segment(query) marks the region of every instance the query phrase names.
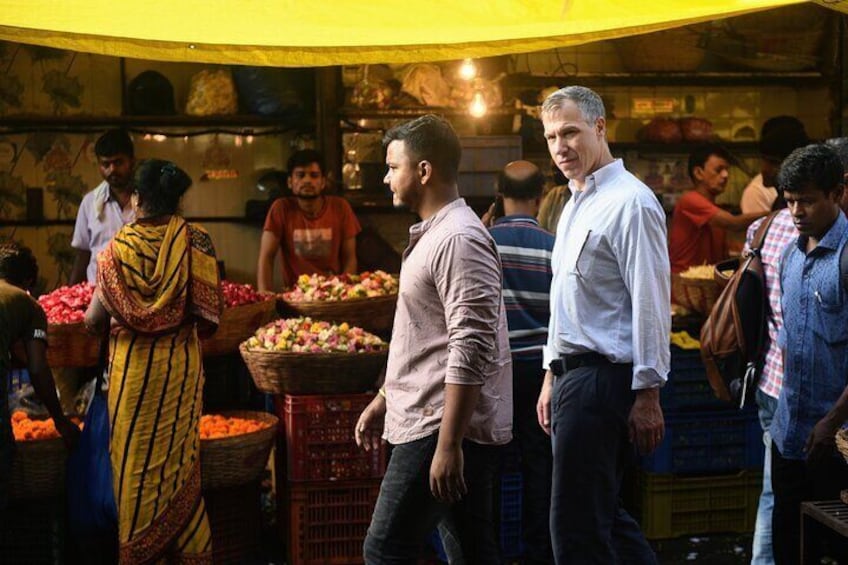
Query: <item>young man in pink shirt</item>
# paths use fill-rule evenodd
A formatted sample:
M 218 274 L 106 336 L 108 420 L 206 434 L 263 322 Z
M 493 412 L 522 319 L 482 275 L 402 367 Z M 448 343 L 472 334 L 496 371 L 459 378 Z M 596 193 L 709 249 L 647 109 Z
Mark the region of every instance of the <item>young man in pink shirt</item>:
M 394 205 L 407 207 L 422 219 L 410 228 L 410 239 L 400 271 L 400 287 L 384 387 L 363 412 L 354 431 L 357 443 L 368 450 L 383 438 L 393 447 L 364 546 L 366 564 L 416 563 L 427 537 L 439 523 L 449 523 L 456 534 L 466 563 L 500 563 L 494 506 L 501 447 L 512 439 L 512 368 L 502 287 L 502 269 L 495 241 L 472 209 L 458 195 L 457 181 L 461 149 L 454 129 L 444 119 L 429 114 L 390 130 L 385 137 L 388 171 L 385 181 L 392 188 Z

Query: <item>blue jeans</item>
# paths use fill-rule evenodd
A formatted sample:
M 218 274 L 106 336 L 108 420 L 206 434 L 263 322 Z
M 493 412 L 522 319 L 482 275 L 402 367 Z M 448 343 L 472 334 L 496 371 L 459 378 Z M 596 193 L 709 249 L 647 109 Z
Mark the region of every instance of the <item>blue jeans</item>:
M 551 439 L 539 425 L 536 413 L 536 405 L 544 378 L 541 359 L 529 361 L 513 359 L 513 409 L 514 419 L 513 428 L 514 440 L 520 452 L 523 483 L 522 533 L 525 550 L 522 562 L 526 565 L 547 565 L 553 562 L 550 534 L 550 511 L 552 472 L 552 450 Z
M 434 434 L 421 439 L 392 447 L 387 469 L 364 544 L 364 560 L 367 565 L 407 564 L 416 562 L 429 535 L 437 525 L 444 521 L 450 523 L 450 530 L 455 531 L 463 556 L 467 563 L 486 565 L 501 563 L 497 532 L 496 500 L 501 446 L 486 446 L 467 441 L 463 442 L 464 476 L 468 492 L 462 500 L 452 505 L 435 500 L 430 492 L 429 473 L 438 435 Z
M 777 400 L 758 389 L 756 393 L 756 399 L 760 423 L 763 430 L 763 441 L 765 448 L 762 491 L 759 500 L 752 549 L 752 556 L 751 565 L 774 565 L 774 559 L 772 545 L 772 516 L 774 501 L 771 480 L 771 438 L 769 430 L 777 405 Z
M 635 397 L 631 389 L 632 365 L 605 363 L 601 365 L 576 368 L 555 379 L 551 405 L 552 413 L 553 471 L 551 510 L 551 535 L 555 561 L 558 565 L 611 564 L 618 563 L 656 565 L 657 559 L 635 520 L 621 507 L 619 495 L 625 467 L 634 458 L 633 447 L 628 438 L 628 419 Z

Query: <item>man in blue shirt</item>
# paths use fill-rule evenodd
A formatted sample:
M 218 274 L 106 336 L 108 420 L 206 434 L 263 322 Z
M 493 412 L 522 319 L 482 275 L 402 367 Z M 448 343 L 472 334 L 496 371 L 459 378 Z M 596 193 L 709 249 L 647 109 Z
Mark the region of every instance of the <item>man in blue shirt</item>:
M 772 485 L 774 493 L 773 528 L 774 557 L 777 564 L 800 563 L 800 505 L 802 501 L 838 498 L 841 489 L 848 487 L 848 468 L 834 448 L 834 435 L 848 417 L 848 299 L 840 277 L 840 256 L 848 238 L 848 221 L 840 208 L 844 172 L 839 157 L 826 145 L 810 145 L 794 151 L 784 162 L 778 176 L 778 183 L 800 235 L 787 249 L 782 264 L 781 281 L 784 324 L 778 338 L 784 357 L 784 381 L 770 430 L 772 438 Z M 812 554 L 813 563 L 820 561 Z
M 536 165 L 527 161 L 515 161 L 506 165 L 498 179 L 499 196 L 502 200 L 504 216 L 496 219 L 490 231 L 497 245 L 502 264 L 504 297 L 513 365 L 513 435 L 520 455 L 523 478 L 523 539 L 526 547 L 525 564 L 545 564 L 553 562 L 549 523 L 552 463 L 551 440 L 537 422 L 536 404 L 544 379 L 542 366 L 543 348 L 547 340 L 548 323 L 550 315 L 549 294 L 552 277 L 551 256 L 555 237 L 542 228 L 536 219 L 545 182 L 544 176 Z

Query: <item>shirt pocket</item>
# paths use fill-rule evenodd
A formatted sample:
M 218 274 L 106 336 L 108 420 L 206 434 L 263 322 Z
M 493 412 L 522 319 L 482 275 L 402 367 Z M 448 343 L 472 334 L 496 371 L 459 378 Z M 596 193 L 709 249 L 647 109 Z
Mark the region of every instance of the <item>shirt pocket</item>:
M 618 267 L 603 234 L 589 230 L 584 239 L 575 264 L 575 274 L 588 285 L 593 286 L 606 283 L 620 278 Z
M 814 306 L 816 310 L 816 323 L 813 331 L 827 343 L 833 345 L 848 343 L 848 320 L 846 320 L 846 310 L 844 306 L 838 299 L 838 293 L 823 292 L 815 291 L 814 296 Z
M 846 322 L 845 309 L 842 304 L 828 303 L 824 297 L 820 303 L 816 297 L 816 321 L 813 331 L 822 342 L 810 344 L 814 352 L 811 370 L 811 380 L 818 391 L 817 396 L 827 398 L 835 401 L 840 395 L 846 384 L 846 379 L 842 375 L 848 363 L 848 325 Z

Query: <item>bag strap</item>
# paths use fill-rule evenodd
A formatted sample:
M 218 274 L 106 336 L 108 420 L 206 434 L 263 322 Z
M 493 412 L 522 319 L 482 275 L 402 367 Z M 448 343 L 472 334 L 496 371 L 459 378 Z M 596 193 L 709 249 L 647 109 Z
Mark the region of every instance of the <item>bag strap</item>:
M 780 211 L 776 211 L 769 214 L 760 225 L 754 234 L 750 248 L 752 252 L 759 252 L 763 244 L 768 231 L 773 221 Z

